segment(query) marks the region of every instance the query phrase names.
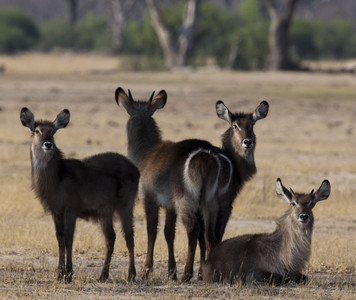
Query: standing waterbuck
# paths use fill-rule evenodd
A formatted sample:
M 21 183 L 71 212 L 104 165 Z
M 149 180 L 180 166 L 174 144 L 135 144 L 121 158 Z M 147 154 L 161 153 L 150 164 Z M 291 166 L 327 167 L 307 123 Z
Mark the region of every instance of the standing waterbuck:
M 218 148 L 203 140 L 191 139 L 178 142 L 162 141 L 160 131 L 152 116 L 156 110 L 164 107 L 168 96 L 164 90 L 160 91 L 156 96 L 152 95 L 148 101 L 134 101 L 130 91 L 128 96 L 120 86 L 115 93 L 115 98 L 118 105 L 124 107 L 130 116 L 127 125 L 128 151 L 129 158 L 139 167 L 141 174 L 140 189 L 144 197 L 147 226 L 148 243 L 146 260 L 142 277 L 147 278 L 153 269 L 153 255 L 158 226 L 159 208 L 166 208 L 166 215 L 164 233 L 168 248 L 168 276 L 176 280 L 176 263 L 174 255 L 174 246 L 176 219 L 180 214 L 188 236 L 188 254 L 181 281 L 189 281 L 193 276 L 193 265 L 198 238 L 201 251 L 200 256 L 201 264 L 205 259 L 205 255 L 211 251 L 217 243 L 221 241 L 232 207 L 233 201 L 245 182 L 255 174 L 256 170 L 254 159 L 254 151 L 256 140 L 253 130 L 255 122 L 266 117 L 268 110 L 268 103 L 263 101 L 252 114 L 240 113 L 232 114 L 221 100 L 217 102 L 216 109 L 218 116 L 228 122 L 230 127 L 222 137 L 223 148 Z M 198 277 L 202 274 L 200 267 Z
M 58 129 L 65 128 L 70 121 L 70 112 L 66 109 L 60 112 L 54 122 L 46 121 L 35 121 L 33 113 L 27 108 L 22 108 L 20 118 L 23 125 L 29 128 L 32 134 L 31 152 L 32 178 L 32 186 L 36 195 L 41 202 L 45 210 L 50 212 L 54 220 L 59 249 L 58 281 L 64 277 L 67 282 L 71 281 L 73 272 L 72 267 L 72 248 L 74 232 L 77 218 L 90 219 L 99 221 L 106 240 L 106 254 L 103 268 L 99 280 L 104 281 L 108 278 L 110 263 L 114 247 L 116 236 L 113 226 L 113 219 L 115 211 L 120 218 L 129 254 L 128 280 L 134 280 L 136 275 L 134 257 L 133 209 L 137 193 L 140 175 L 138 169 L 124 156 L 114 153 L 102 153 L 82 160 L 72 159 L 65 159 L 62 153 L 57 147 L 54 140 L 54 135 Z
M 314 218 L 312 210 L 317 202 L 328 198 L 330 193 L 330 184 L 328 180 L 324 180 L 316 193 L 312 189 L 311 193 L 306 194 L 294 193 L 292 189 L 289 191 L 283 186 L 281 180 L 277 178 L 276 187 L 276 192 L 279 197 L 287 202 L 290 206 L 289 210 L 277 221 L 277 228 L 273 233 L 267 234 L 251 234 L 240 236 L 226 240 L 216 246 L 203 266 L 203 279 L 207 281 L 226 281 L 231 283 L 237 280 L 263 282 L 274 284 L 280 284 L 292 281 L 299 283 L 306 282 L 308 277 L 301 273 L 310 257 L 311 251 L 311 242 Z

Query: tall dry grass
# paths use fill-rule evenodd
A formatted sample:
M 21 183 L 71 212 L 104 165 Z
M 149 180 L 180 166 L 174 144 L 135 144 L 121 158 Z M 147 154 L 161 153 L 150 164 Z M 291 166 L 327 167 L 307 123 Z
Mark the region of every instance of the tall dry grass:
M 39 54 L 19 57 L 0 57 L 0 64 L 5 64 L 8 71 L 0 75 L 0 183 L 0 296 L 7 298 L 68 298 L 113 298 L 118 295 L 125 298 L 143 298 L 174 299 L 191 297 L 232 298 L 239 296 L 247 298 L 282 298 L 351 299 L 355 297 L 356 233 L 356 204 L 355 200 L 356 158 L 355 118 L 356 78 L 351 75 L 309 74 L 303 73 L 266 73 L 262 72 L 244 73 L 221 71 L 208 72 L 202 71 L 168 73 L 164 72 L 112 72 L 116 67 L 116 59 L 104 57 L 72 57 L 69 66 L 65 65 L 66 56 L 44 56 Z M 151 281 L 126 284 L 127 254 L 119 225 L 116 221 L 117 239 L 111 273 L 112 281 L 106 284 L 96 283 L 104 257 L 104 240 L 97 225 L 83 221 L 78 221 L 74 244 L 74 282 L 68 286 L 54 281 L 57 262 L 57 245 L 52 219 L 45 213 L 31 190 L 29 150 L 30 134 L 19 122 L 19 111 L 24 106 L 30 107 L 36 117 L 53 119 L 62 108 L 71 110 L 71 124 L 56 134 L 56 143 L 68 157 L 81 158 L 101 151 L 117 151 L 126 155 L 125 125 L 128 117 L 124 110 L 116 106 L 113 94 L 117 86 L 131 89 L 135 98 L 146 99 L 153 90 L 166 89 L 169 103 L 155 115 L 165 139 L 176 141 L 187 138 L 202 138 L 220 146 L 220 137 L 228 125 L 216 117 L 214 109 L 216 100 L 222 99 L 232 111 L 253 110 L 264 98 L 270 102 L 270 112 L 267 118 L 256 124 L 257 146 L 255 156 L 258 173 L 245 187 L 235 202 L 232 216 L 227 226 L 225 238 L 245 233 L 271 231 L 274 227 L 273 219 L 278 217 L 287 209 L 287 205 L 275 196 L 274 187 L 276 178 L 281 177 L 284 183 L 297 191 L 306 192 L 318 187 L 325 178 L 330 180 L 332 188 L 331 197 L 326 201 L 320 202 L 314 210 L 316 221 L 312 247 L 312 256 L 305 272 L 312 277 L 312 282 L 306 286 L 279 287 L 206 285 L 195 280 L 188 284 L 172 283 L 166 280 L 167 262 L 167 248 L 163 237 L 164 211 L 162 215 L 155 251 L 155 269 Z M 136 265 L 138 272 L 142 270 L 146 249 L 145 216 L 139 199 L 135 209 L 135 243 Z M 187 246 L 185 230 L 179 221 L 175 246 L 179 274 L 181 274 L 185 260 Z

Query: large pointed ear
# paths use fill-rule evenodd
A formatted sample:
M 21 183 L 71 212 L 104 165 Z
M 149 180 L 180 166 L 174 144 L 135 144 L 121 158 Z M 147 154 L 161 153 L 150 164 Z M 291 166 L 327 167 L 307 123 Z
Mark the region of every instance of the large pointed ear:
M 35 122 L 33 113 L 26 107 L 25 107 L 21 109 L 20 115 L 20 119 L 23 125 L 23 126 L 27 127 L 32 131 L 30 132 L 34 132 L 35 128 Z
M 115 92 L 115 98 L 116 102 L 119 106 L 123 106 L 126 110 L 129 113 L 131 102 L 133 102 L 133 99 L 130 91 L 129 90 L 130 96 L 130 98 L 121 87 L 118 87 Z
M 219 118 L 220 118 L 226 121 L 231 125 L 231 115 L 232 115 L 228 108 L 225 105 L 223 101 L 219 100 L 216 104 L 216 112 Z
M 278 196 L 280 198 L 287 202 L 289 205 L 292 199 L 292 193 L 288 191 L 288 189 L 284 187 L 280 178 L 278 178 L 276 182 L 276 193 Z
M 269 105 L 267 101 L 262 101 L 260 104 L 253 113 L 253 121 L 256 122 L 261 119 L 265 118 L 267 116 L 269 108 Z
M 331 186 L 329 181 L 328 180 L 324 180 L 318 190 L 315 194 L 314 197 L 313 202 L 314 206 L 318 201 L 326 200 L 329 197 L 331 189 Z
M 70 120 L 70 113 L 68 109 L 64 109 L 58 114 L 54 122 L 53 121 L 55 131 L 59 130 L 57 129 L 65 128 L 68 124 Z
M 167 94 L 165 90 L 161 90 L 154 98 L 153 95 L 154 97 L 154 92 L 153 92 L 149 101 L 150 103 L 151 101 L 151 106 L 154 110 L 161 109 L 165 106 L 167 99 Z

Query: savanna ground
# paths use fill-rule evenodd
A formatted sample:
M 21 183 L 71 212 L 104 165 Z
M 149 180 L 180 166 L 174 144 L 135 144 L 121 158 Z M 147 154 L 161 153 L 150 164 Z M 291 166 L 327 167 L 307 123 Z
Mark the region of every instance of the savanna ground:
M 0 298 L 7 298 L 145 298 L 174 299 L 187 298 L 227 298 L 352 299 L 356 297 L 356 150 L 356 75 L 338 74 L 239 72 L 204 70 L 168 72 L 134 72 L 118 71 L 119 59 L 110 57 L 65 55 L 32 55 L 0 57 L 0 65 L 5 65 L 6 71 L 0 75 L 0 269 Z M 164 109 L 156 112 L 155 116 L 165 138 L 176 141 L 187 138 L 202 138 L 220 146 L 220 137 L 228 125 L 215 114 L 215 102 L 220 99 L 233 111 L 251 111 L 263 100 L 269 100 L 270 110 L 267 118 L 258 122 L 255 127 L 258 142 L 255 154 L 258 173 L 245 187 L 236 201 L 224 238 L 246 233 L 273 231 L 275 219 L 287 209 L 287 204 L 275 196 L 275 179 L 279 177 L 296 191 L 307 192 L 319 187 L 323 179 L 330 179 L 332 191 L 328 200 L 318 203 L 314 210 L 315 224 L 312 245 L 312 256 L 304 272 L 312 279 L 306 286 L 291 285 L 280 287 L 261 285 L 234 285 L 206 284 L 194 279 L 189 283 L 172 282 L 167 279 L 167 250 L 163 235 L 164 211 L 161 212 L 161 224 L 155 249 L 155 266 L 151 279 L 143 282 L 138 275 L 136 283 L 126 283 L 128 260 L 127 250 L 117 221 L 117 239 L 108 283 L 97 282 L 104 256 L 104 240 L 97 225 L 78 220 L 74 243 L 74 275 L 72 284 L 56 282 L 57 248 L 54 227 L 51 217 L 45 213 L 30 188 L 29 131 L 21 125 L 19 118 L 20 109 L 25 106 L 31 109 L 37 118 L 53 120 L 60 110 L 67 107 L 71 112 L 71 124 L 56 134 L 56 143 L 68 157 L 81 158 L 98 152 L 115 151 L 126 154 L 127 148 L 125 127 L 128 116 L 125 110 L 117 106 L 114 100 L 114 92 L 117 86 L 132 90 L 134 97 L 146 100 L 153 90 L 166 89 L 169 101 Z M 136 266 L 139 275 L 142 271 L 146 248 L 145 218 L 141 198 L 135 208 L 135 244 Z M 175 247 L 179 276 L 182 272 L 186 255 L 186 235 L 182 225 L 178 223 Z M 199 267 L 197 258 L 194 271 Z

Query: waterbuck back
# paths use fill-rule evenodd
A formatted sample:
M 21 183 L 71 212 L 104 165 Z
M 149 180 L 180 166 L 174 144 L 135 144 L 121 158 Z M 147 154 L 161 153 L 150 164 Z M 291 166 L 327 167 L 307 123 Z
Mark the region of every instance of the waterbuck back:
M 275 284 L 279 284 L 288 282 L 292 280 L 299 283 L 307 281 L 307 277 L 301 273 L 310 257 L 311 249 L 311 241 L 314 219 L 312 209 L 318 201 L 327 199 L 330 193 L 330 184 L 328 180 L 324 180 L 316 193 L 312 192 L 307 194 L 294 193 L 292 189 L 289 191 L 283 186 L 281 180 L 277 178 L 276 187 L 276 194 L 291 206 L 282 217 L 277 221 L 277 228 L 273 233 L 267 234 L 251 234 L 240 236 L 226 240 L 219 244 L 211 253 L 203 267 L 203 279 L 207 281 L 222 281 L 231 283 L 237 280 L 248 281 L 267 282 Z
M 148 238 L 147 255 L 142 277 L 146 279 L 153 268 L 153 254 L 157 231 L 159 208 L 166 208 L 166 216 L 164 232 L 168 247 L 169 260 L 168 265 L 168 274 L 171 278 L 176 279 L 176 262 L 174 256 L 174 247 L 175 229 L 177 214 L 181 217 L 188 236 L 188 253 L 184 271 L 181 280 L 186 282 L 192 278 L 194 257 L 198 239 L 201 251 L 201 263 L 205 260 L 206 250 L 208 254 L 221 239 L 228 219 L 230 215 L 233 201 L 245 181 L 249 179 L 256 171 L 253 154 L 256 142 L 253 127 L 256 121 L 265 117 L 268 112 L 268 102 L 262 102 L 252 114 L 242 113 L 232 114 L 221 100 L 217 102 L 216 109 L 218 116 L 228 122 L 230 127 L 223 136 L 223 148 L 216 147 L 206 141 L 197 139 L 184 140 L 179 142 L 162 141 L 160 131 L 152 116 L 157 109 L 161 109 L 165 106 L 167 99 L 167 93 L 163 90 L 156 95 L 152 94 L 148 101 L 135 101 L 130 91 L 128 96 L 120 86 L 115 93 L 115 98 L 118 105 L 125 108 L 130 117 L 127 123 L 128 153 L 131 160 L 139 167 L 141 174 L 141 181 L 140 188 L 144 198 L 147 223 L 147 232 Z
M 28 108 L 22 108 L 20 118 L 23 125 L 29 128 L 32 134 L 31 153 L 32 177 L 32 186 L 36 195 L 45 209 L 51 213 L 54 220 L 59 251 L 58 279 L 61 280 L 65 276 L 65 281 L 70 282 L 72 278 L 72 248 L 74 231 L 77 217 L 99 221 L 106 240 L 106 253 L 104 265 L 99 279 L 103 281 L 108 278 L 110 262 L 114 247 L 116 235 L 113 226 L 113 216 L 116 212 L 120 218 L 129 254 L 129 267 L 128 276 L 129 280 L 134 280 L 136 272 L 134 262 L 133 209 L 138 188 L 139 178 L 139 171 L 130 161 L 123 156 L 116 153 L 104 153 L 89 157 L 83 160 L 65 159 L 63 154 L 57 147 L 54 140 L 54 135 L 58 129 L 65 128 L 69 122 L 70 114 L 68 110 L 61 111 L 54 122 L 48 121 L 35 121 L 33 113 Z

